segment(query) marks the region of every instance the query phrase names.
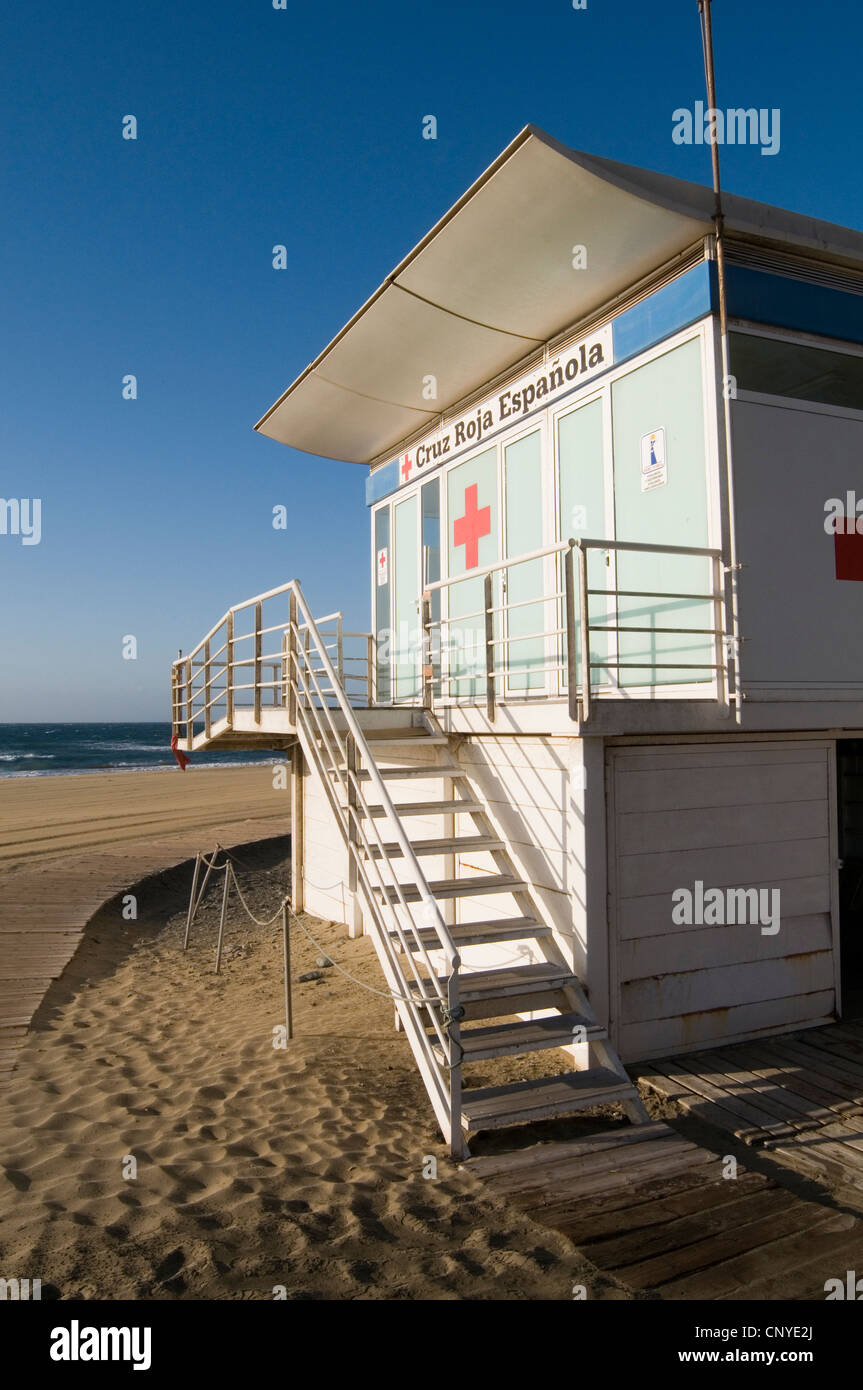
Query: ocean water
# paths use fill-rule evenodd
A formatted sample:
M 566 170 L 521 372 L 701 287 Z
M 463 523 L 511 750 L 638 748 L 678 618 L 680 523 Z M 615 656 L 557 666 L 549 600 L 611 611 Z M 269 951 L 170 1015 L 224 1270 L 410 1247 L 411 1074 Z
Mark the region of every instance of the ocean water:
M 178 767 L 170 748 L 171 728 L 169 723 L 106 723 L 0 724 L 0 777 L 22 777 Z M 208 750 L 192 755 L 193 766 L 210 767 L 252 764 L 284 759 L 284 754 L 245 751 L 223 752 Z

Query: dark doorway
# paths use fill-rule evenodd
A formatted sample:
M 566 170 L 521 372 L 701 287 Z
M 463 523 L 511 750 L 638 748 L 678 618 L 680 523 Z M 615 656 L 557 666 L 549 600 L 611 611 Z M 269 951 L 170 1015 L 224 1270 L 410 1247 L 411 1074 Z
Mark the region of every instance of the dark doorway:
M 839 849 L 840 952 L 841 957 L 842 1015 L 846 1018 L 863 1017 L 863 739 L 845 739 L 837 741 L 838 829 Z

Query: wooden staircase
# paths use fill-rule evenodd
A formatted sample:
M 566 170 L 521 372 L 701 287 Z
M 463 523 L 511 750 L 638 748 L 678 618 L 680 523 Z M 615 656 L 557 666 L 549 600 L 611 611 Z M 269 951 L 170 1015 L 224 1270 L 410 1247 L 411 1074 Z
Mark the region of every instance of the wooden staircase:
M 468 1076 L 476 1063 L 548 1052 L 547 1074 L 501 1085 L 473 1087 L 462 1077 L 461 1122 L 464 1134 L 531 1123 L 614 1103 L 620 1104 L 633 1124 L 649 1119 L 639 1096 L 590 1006 L 584 987 L 565 958 L 528 882 L 515 868 L 503 839 L 491 825 L 482 800 L 433 717 L 425 711 L 414 713 L 411 727 L 382 730 L 367 726 L 364 730 L 369 755 L 385 784 L 400 787 L 404 798 L 393 796 L 398 818 L 445 816 L 469 825 L 473 832 L 409 839 L 417 859 L 488 854 L 494 871 L 427 879 L 426 886 L 447 916 L 448 931 L 460 955 L 458 1041 L 461 1068 Z M 372 890 L 379 904 L 420 903 L 423 894 L 416 884 L 395 877 L 404 855 L 398 842 L 384 840 L 382 848 L 358 849 L 361 858 L 373 858 L 389 880 Z M 509 899 L 498 916 L 460 921 L 458 906 L 474 897 Z M 439 945 L 436 929 L 419 927 L 414 938 L 392 929 L 389 936 L 395 951 L 415 950 L 417 943 L 433 953 Z M 515 963 L 483 964 L 495 947 L 519 942 L 530 959 Z M 589 1065 L 568 1071 L 560 1049 L 584 1044 Z M 411 797 L 410 783 L 440 782 L 440 792 L 429 799 L 424 785 L 422 799 Z M 422 975 L 411 987 L 419 1001 L 435 982 Z M 374 818 L 387 817 L 387 808 L 369 801 L 361 814 Z M 359 761 L 353 771 L 359 784 L 370 781 L 370 769 Z M 348 774 L 346 765 L 331 771 L 334 783 Z M 443 1048 L 431 1041 L 441 1066 L 447 1065 Z

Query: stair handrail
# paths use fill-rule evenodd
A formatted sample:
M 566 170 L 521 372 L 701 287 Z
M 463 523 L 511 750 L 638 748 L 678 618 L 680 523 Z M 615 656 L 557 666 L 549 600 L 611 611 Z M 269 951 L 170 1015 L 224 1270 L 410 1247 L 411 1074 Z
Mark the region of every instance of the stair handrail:
M 371 782 L 394 827 L 396 838 L 407 864 L 415 875 L 415 881 L 423 903 L 429 909 L 430 923 L 435 930 L 448 963 L 455 971 L 459 968 L 460 958 L 437 902 L 432 894 L 421 866 L 379 770 L 364 733 L 333 666 L 298 581 L 291 581 L 290 586 L 296 597 L 298 607 L 303 614 L 305 622 L 348 728 L 365 762 Z

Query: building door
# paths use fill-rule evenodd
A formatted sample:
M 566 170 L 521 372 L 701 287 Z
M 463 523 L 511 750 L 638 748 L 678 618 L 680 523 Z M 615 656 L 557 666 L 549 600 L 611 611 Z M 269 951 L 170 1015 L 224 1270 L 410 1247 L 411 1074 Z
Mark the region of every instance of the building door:
M 544 562 L 541 557 L 504 570 L 503 591 L 505 607 L 505 646 L 496 663 L 506 668 L 506 691 L 513 694 L 542 693 L 546 686 L 546 645 L 543 595 Z M 541 431 L 535 430 L 504 447 L 505 556 L 511 557 L 541 549 L 543 545 L 543 516 Z
M 863 740 L 845 739 L 837 741 L 838 841 L 839 849 L 839 902 L 842 1017 L 863 1017 Z

